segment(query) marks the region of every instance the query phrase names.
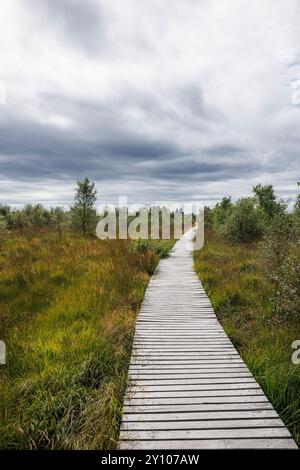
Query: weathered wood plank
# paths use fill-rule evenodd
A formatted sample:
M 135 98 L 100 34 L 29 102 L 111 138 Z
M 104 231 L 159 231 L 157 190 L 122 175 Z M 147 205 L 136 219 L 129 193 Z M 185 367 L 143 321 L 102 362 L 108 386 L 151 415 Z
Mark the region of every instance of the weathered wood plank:
M 137 431 L 184 430 L 201 430 L 224 429 L 232 429 L 273 428 L 284 428 L 282 421 L 278 418 L 248 419 L 244 417 L 240 419 L 229 419 L 223 420 L 220 418 L 213 420 L 194 420 L 188 419 L 187 421 L 177 420 L 170 421 L 167 419 L 163 421 L 145 422 L 146 421 L 134 422 L 129 422 L 123 421 L 121 428 L 122 431 L 134 432 Z
M 208 403 L 202 404 L 200 403 L 196 404 L 192 403 L 192 404 L 187 403 L 179 404 L 161 404 L 157 405 L 145 406 L 134 405 L 130 403 L 124 406 L 124 414 L 140 414 L 142 413 L 147 414 L 160 413 L 187 412 L 220 411 L 232 411 L 243 410 L 247 411 L 252 410 L 266 410 L 273 409 L 271 404 L 267 401 L 264 402 L 251 402 L 219 403 Z
M 171 391 L 200 391 L 227 390 L 231 390 L 256 389 L 260 390 L 259 385 L 254 381 L 243 383 L 230 383 L 226 382 L 222 384 L 200 384 L 202 383 L 184 384 L 182 385 L 177 383 L 173 385 L 159 384 L 153 386 L 141 384 L 137 385 L 135 384 L 130 386 L 129 393 L 135 393 L 139 391 L 144 392 L 158 392 L 156 393 Z
M 129 396 L 132 400 L 139 399 L 150 399 L 155 398 L 163 400 L 171 398 L 178 398 L 185 397 L 189 398 L 194 397 L 212 397 L 245 396 L 254 395 L 260 396 L 264 396 L 260 388 L 261 387 L 255 388 L 252 386 L 246 389 L 228 389 L 228 388 L 208 390 L 191 390 L 183 391 L 179 390 L 173 391 L 166 390 L 152 391 L 135 391 L 133 392 L 130 387 L 126 396 Z
M 171 397 L 149 398 L 145 399 L 141 398 L 136 398 L 134 397 L 129 399 L 127 398 L 124 399 L 124 404 L 127 405 L 131 404 L 137 406 L 165 405 L 171 404 L 175 405 L 198 404 L 202 404 L 209 403 L 213 404 L 224 403 L 249 403 L 253 402 L 257 403 L 268 402 L 267 398 L 263 395 L 254 395 L 240 395 L 236 396 L 232 395 L 226 396 L 213 396 L 191 397 Z
M 178 378 L 172 380 L 168 379 L 150 380 L 132 379 L 131 383 L 130 388 L 139 386 L 143 387 L 147 387 L 149 386 L 158 388 L 163 387 L 172 386 L 176 386 L 180 387 L 188 385 L 212 385 L 233 384 L 248 384 L 246 383 L 255 384 L 258 386 L 255 380 L 250 376 L 245 378 L 244 377 L 232 378 L 221 378 L 217 379 L 215 378 L 205 379 L 193 378 L 195 379 L 188 378 L 179 380 Z
M 194 429 L 186 430 L 175 430 L 143 431 L 133 431 L 135 432 L 121 430 L 120 434 L 120 438 L 126 440 L 130 439 L 149 440 L 163 440 L 170 439 L 168 440 L 178 439 L 182 440 L 191 439 L 209 439 L 236 438 L 234 439 L 243 438 L 274 438 L 272 437 L 281 438 L 287 438 L 291 436 L 288 431 L 284 426 L 279 428 L 259 428 L 255 429 L 251 428 L 235 429 L 218 429 L 192 430 Z
M 174 421 L 176 425 L 180 425 L 182 421 L 191 422 L 196 421 L 227 420 L 231 420 L 235 419 L 240 420 L 255 419 L 278 418 L 278 415 L 274 409 L 268 409 L 270 410 L 236 411 L 228 411 L 230 410 L 222 411 L 185 412 L 155 413 L 142 413 L 138 414 L 128 413 L 124 413 L 123 418 L 123 423 L 127 422 L 138 423 L 142 425 L 152 423 L 158 421 L 162 423 L 167 422 Z
M 296 445 L 292 439 L 280 439 L 276 438 L 270 439 L 258 439 L 254 437 L 250 439 L 206 439 L 198 440 L 196 439 L 192 441 L 183 439 L 179 441 L 177 440 L 161 440 L 157 441 L 147 440 L 140 441 L 140 440 L 121 441 L 119 446 L 121 450 L 144 449 L 162 450 L 163 449 L 197 449 L 297 449 Z

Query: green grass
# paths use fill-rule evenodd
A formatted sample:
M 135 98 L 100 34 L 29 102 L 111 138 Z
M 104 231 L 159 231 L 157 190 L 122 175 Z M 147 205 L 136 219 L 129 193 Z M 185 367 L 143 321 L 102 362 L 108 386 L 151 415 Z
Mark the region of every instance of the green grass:
M 209 231 L 206 236 L 205 247 L 201 251 L 195 252 L 195 269 L 201 280 L 211 300 L 217 315 L 225 330 L 275 408 L 279 413 L 299 445 L 300 439 L 300 366 L 293 365 L 291 361 L 292 351 L 291 345 L 293 341 L 300 338 L 300 319 L 296 316 L 291 316 L 283 321 L 273 317 L 271 300 L 272 292 L 272 286 L 268 280 L 262 266 L 260 251 L 259 245 L 239 244 L 230 245 Z
M 69 234 L 62 242 L 50 231 L 33 235 L 13 235 L 0 250 L 0 304 L 1 312 L 0 337 L 7 342 L 7 365 L 0 368 L 0 402 L 1 410 L 0 433 L 0 447 L 6 449 L 111 449 L 116 447 L 135 321 L 149 278 L 149 266 L 156 267 L 159 260 L 159 246 L 164 242 L 156 241 L 156 248 L 141 251 L 132 249 L 132 243 L 123 241 L 103 241 Z

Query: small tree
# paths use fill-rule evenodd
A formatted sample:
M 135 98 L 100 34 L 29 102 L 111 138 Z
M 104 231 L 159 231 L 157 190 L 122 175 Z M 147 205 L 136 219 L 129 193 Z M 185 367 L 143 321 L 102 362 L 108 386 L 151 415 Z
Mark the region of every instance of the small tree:
M 297 196 L 296 201 L 294 205 L 294 213 L 295 211 L 296 215 L 299 215 L 300 217 L 300 192 Z M 300 187 L 300 182 L 299 183 L 298 181 L 297 186 Z
M 260 219 L 260 215 L 255 207 L 253 198 L 242 198 L 232 207 L 230 215 L 225 223 L 220 228 L 220 233 L 232 242 L 240 242 L 245 243 L 255 241 L 262 237 L 263 233 L 263 226 Z
M 295 242 L 295 230 L 293 224 L 293 214 L 287 212 L 285 213 L 276 215 L 268 227 L 265 239 L 262 245 L 261 258 L 262 267 L 265 271 L 267 278 L 269 278 L 272 288 L 272 306 L 273 312 L 277 318 L 284 319 L 287 314 L 296 314 L 300 312 L 300 284 L 299 280 L 300 270 L 299 268 L 300 254 L 299 246 Z
M 26 219 L 27 219 L 28 225 L 35 229 L 38 229 L 49 225 L 50 223 L 50 213 L 42 204 L 38 204 L 32 205 L 33 204 L 28 204 L 24 207 L 23 212 Z
M 92 227 L 95 222 L 96 218 L 96 211 L 94 206 L 97 198 L 96 197 L 97 191 L 96 191 L 94 183 L 89 180 L 86 176 L 83 180 L 77 180 L 76 185 L 76 190 L 74 204 L 71 208 L 72 216 L 72 221 L 74 228 L 85 234 L 91 231 Z
M 68 223 L 68 218 L 66 213 L 62 207 L 54 207 L 56 208 L 51 208 L 50 214 L 51 224 L 55 229 L 57 233 L 59 238 L 61 239 L 64 231 L 66 230 Z
M 0 244 L 3 243 L 6 239 L 8 235 L 7 223 L 5 219 L 1 214 L 0 216 Z
M 13 229 L 17 229 L 21 230 L 27 227 L 29 224 L 28 218 L 27 218 L 25 213 L 24 210 L 14 210 L 10 212 L 10 216 L 9 227 Z
M 224 197 L 220 203 L 217 203 L 215 207 L 212 212 L 213 225 L 216 230 L 218 230 L 225 224 L 231 213 L 231 212 L 233 205 L 231 201 L 231 197 Z
M 296 203 L 295 201 L 293 212 L 294 228 L 296 237 L 299 239 L 300 235 L 300 192 L 297 196 Z M 299 188 L 300 186 L 300 182 L 298 182 L 297 184 Z
M 272 185 L 263 185 L 259 184 L 259 185 L 253 187 L 253 191 L 255 195 L 255 198 L 257 202 L 259 207 L 262 211 L 265 217 L 265 222 L 268 224 L 276 215 L 285 211 L 285 205 L 282 201 L 278 201 L 276 196 Z
M 294 232 L 293 228 L 292 217 L 288 212 L 284 214 L 279 214 L 275 216 L 267 230 L 265 243 L 266 245 L 266 252 L 268 253 L 269 263 L 270 263 L 269 268 L 277 270 L 280 267 L 288 253 L 294 238 Z

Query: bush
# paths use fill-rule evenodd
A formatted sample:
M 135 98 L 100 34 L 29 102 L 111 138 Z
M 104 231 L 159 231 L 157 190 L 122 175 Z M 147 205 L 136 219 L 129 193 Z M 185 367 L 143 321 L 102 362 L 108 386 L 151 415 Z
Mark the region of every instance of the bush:
M 292 218 L 290 214 L 284 213 L 286 214 L 276 215 L 267 230 L 265 240 L 264 247 L 264 251 L 267 264 L 269 271 L 275 270 L 279 268 L 284 260 L 285 256 L 287 255 L 293 244 L 294 234 L 294 230 Z
M 240 242 L 244 243 L 256 241 L 262 237 L 263 233 L 263 225 L 259 213 L 255 207 L 253 198 L 243 198 L 238 201 L 231 209 L 229 217 L 223 224 L 219 226 L 219 233 L 231 242 Z
M 0 243 L 3 243 L 6 239 L 8 235 L 8 232 L 7 225 L 6 221 L 4 217 L 0 215 Z
M 300 315 L 300 258 L 299 253 L 292 252 L 289 256 L 286 257 L 279 268 L 270 275 L 271 280 L 274 287 L 272 300 L 273 312 L 277 318 L 282 320 L 287 319 L 288 316 L 294 317 Z
M 210 215 L 213 221 L 213 225 L 214 229 L 218 230 L 221 227 L 226 223 L 231 213 L 231 211 L 233 206 L 230 197 L 224 197 L 221 202 L 217 204 L 213 211 L 213 212 L 212 216 L 210 213 Z
M 172 248 L 175 240 L 158 240 L 144 239 L 140 239 L 132 242 L 132 251 L 139 253 L 147 253 L 152 252 L 162 258 L 168 256 L 168 255 Z
M 61 239 L 64 231 L 66 230 L 69 224 L 68 223 L 68 218 L 66 213 L 63 209 L 62 207 L 57 207 L 55 208 L 51 208 L 50 215 L 50 220 L 51 224 L 54 228 L 57 233 L 59 238 Z
M 34 228 L 41 228 L 49 225 L 50 223 L 50 214 L 48 210 L 44 208 L 41 204 L 39 204 L 33 205 L 29 204 L 27 205 L 26 205 L 23 211 L 26 218 L 30 226 Z

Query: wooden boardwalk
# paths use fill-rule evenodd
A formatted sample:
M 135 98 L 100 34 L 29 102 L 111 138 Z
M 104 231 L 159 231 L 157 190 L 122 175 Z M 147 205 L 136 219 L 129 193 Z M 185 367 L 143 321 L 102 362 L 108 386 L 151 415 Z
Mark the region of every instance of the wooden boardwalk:
M 190 230 L 176 245 L 170 256 L 160 262 L 158 271 L 150 281 L 138 318 L 129 373 L 129 383 L 125 398 L 119 445 L 119 449 L 175 449 L 274 448 L 297 448 L 285 426 L 231 343 L 217 319 L 207 296 L 194 270 L 190 241 L 193 234 Z

